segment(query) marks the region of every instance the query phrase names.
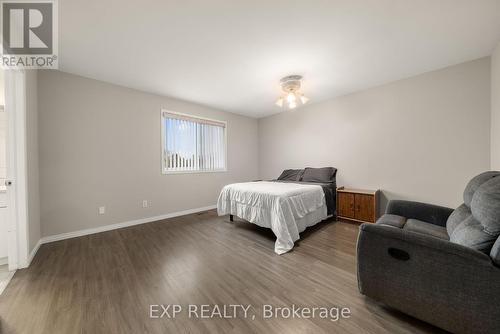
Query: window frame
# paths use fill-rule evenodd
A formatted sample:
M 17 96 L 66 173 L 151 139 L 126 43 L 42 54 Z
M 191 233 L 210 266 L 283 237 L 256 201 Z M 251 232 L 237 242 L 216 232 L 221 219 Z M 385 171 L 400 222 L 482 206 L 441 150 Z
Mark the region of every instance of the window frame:
M 192 114 L 189 114 L 171 111 L 166 109 L 161 109 L 160 115 L 161 131 L 160 140 L 161 138 L 161 155 L 160 153 L 161 161 L 160 163 L 161 167 L 161 173 L 164 175 L 187 174 L 221 173 L 228 171 L 227 140 L 227 136 L 228 128 L 227 121 L 222 120 L 212 119 Z M 166 150 L 164 137 L 165 139 L 166 133 L 165 121 L 166 117 L 165 118 L 164 114 L 170 114 L 193 119 L 197 119 L 206 121 L 210 122 L 223 123 L 224 125 L 224 169 L 212 170 L 181 170 L 173 171 L 169 170 L 165 164 L 165 154 Z

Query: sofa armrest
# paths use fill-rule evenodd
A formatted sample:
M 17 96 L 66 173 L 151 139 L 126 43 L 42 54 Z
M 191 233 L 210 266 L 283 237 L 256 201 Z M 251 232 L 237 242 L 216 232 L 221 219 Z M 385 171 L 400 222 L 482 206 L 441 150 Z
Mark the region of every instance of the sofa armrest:
M 361 293 L 412 316 L 430 323 L 454 333 L 483 333 L 498 332 L 500 326 L 500 269 L 494 266 L 489 256 L 473 249 L 444 240 L 389 226 L 369 224 L 363 224 L 360 228 L 357 247 L 358 286 Z
M 433 237 L 427 235 L 389 226 L 372 224 L 361 224 L 358 240 L 358 251 L 361 246 L 362 239 L 368 234 L 375 239 L 369 241 L 379 241 L 381 248 L 388 245 L 387 241 L 396 241 L 404 244 L 404 249 L 417 248 L 425 248 L 429 251 L 438 252 L 440 257 L 447 256 L 454 256 L 459 258 L 464 261 L 474 261 L 468 264 L 493 266 L 491 259 L 488 255 L 474 249 L 442 239 Z M 451 258 L 447 258 L 448 263 Z
M 391 200 L 388 204 L 386 211 L 387 214 L 392 214 L 402 216 L 408 219 L 417 219 L 429 223 L 445 227 L 448 218 L 454 210 L 450 208 L 429 204 L 417 202 L 400 200 Z

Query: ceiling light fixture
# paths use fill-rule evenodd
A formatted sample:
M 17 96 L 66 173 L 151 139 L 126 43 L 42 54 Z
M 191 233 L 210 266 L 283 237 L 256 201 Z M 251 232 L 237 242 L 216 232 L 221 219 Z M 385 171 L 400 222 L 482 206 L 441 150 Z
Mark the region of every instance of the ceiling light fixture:
M 298 75 L 291 75 L 281 79 L 280 82 L 281 87 L 284 93 L 276 102 L 276 105 L 280 107 L 286 107 L 289 109 L 294 109 L 300 104 L 306 104 L 309 100 L 304 94 L 300 92 L 302 76 Z

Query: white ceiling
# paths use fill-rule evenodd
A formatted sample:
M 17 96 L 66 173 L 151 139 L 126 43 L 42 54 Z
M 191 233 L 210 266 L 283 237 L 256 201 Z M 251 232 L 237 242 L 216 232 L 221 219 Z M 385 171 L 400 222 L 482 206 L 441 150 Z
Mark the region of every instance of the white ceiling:
M 380 84 L 489 55 L 500 38 L 500 0 L 212 0 L 85 0 L 59 0 L 60 70 L 146 91 L 182 99 L 224 110 L 259 118 L 281 111 L 274 103 L 280 92 L 278 83 L 281 77 L 291 74 L 304 75 L 303 90 L 313 103 Z

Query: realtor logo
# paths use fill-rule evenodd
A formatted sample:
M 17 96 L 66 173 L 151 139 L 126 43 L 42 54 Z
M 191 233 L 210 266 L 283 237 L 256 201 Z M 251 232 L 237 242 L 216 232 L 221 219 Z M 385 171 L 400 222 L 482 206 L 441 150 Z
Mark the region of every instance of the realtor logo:
M 14 1 L 0 1 L 2 22 L 1 27 L 2 47 L 1 64 L 3 68 L 20 68 L 24 69 L 57 68 L 57 4 L 55 0 L 36 1 Z

